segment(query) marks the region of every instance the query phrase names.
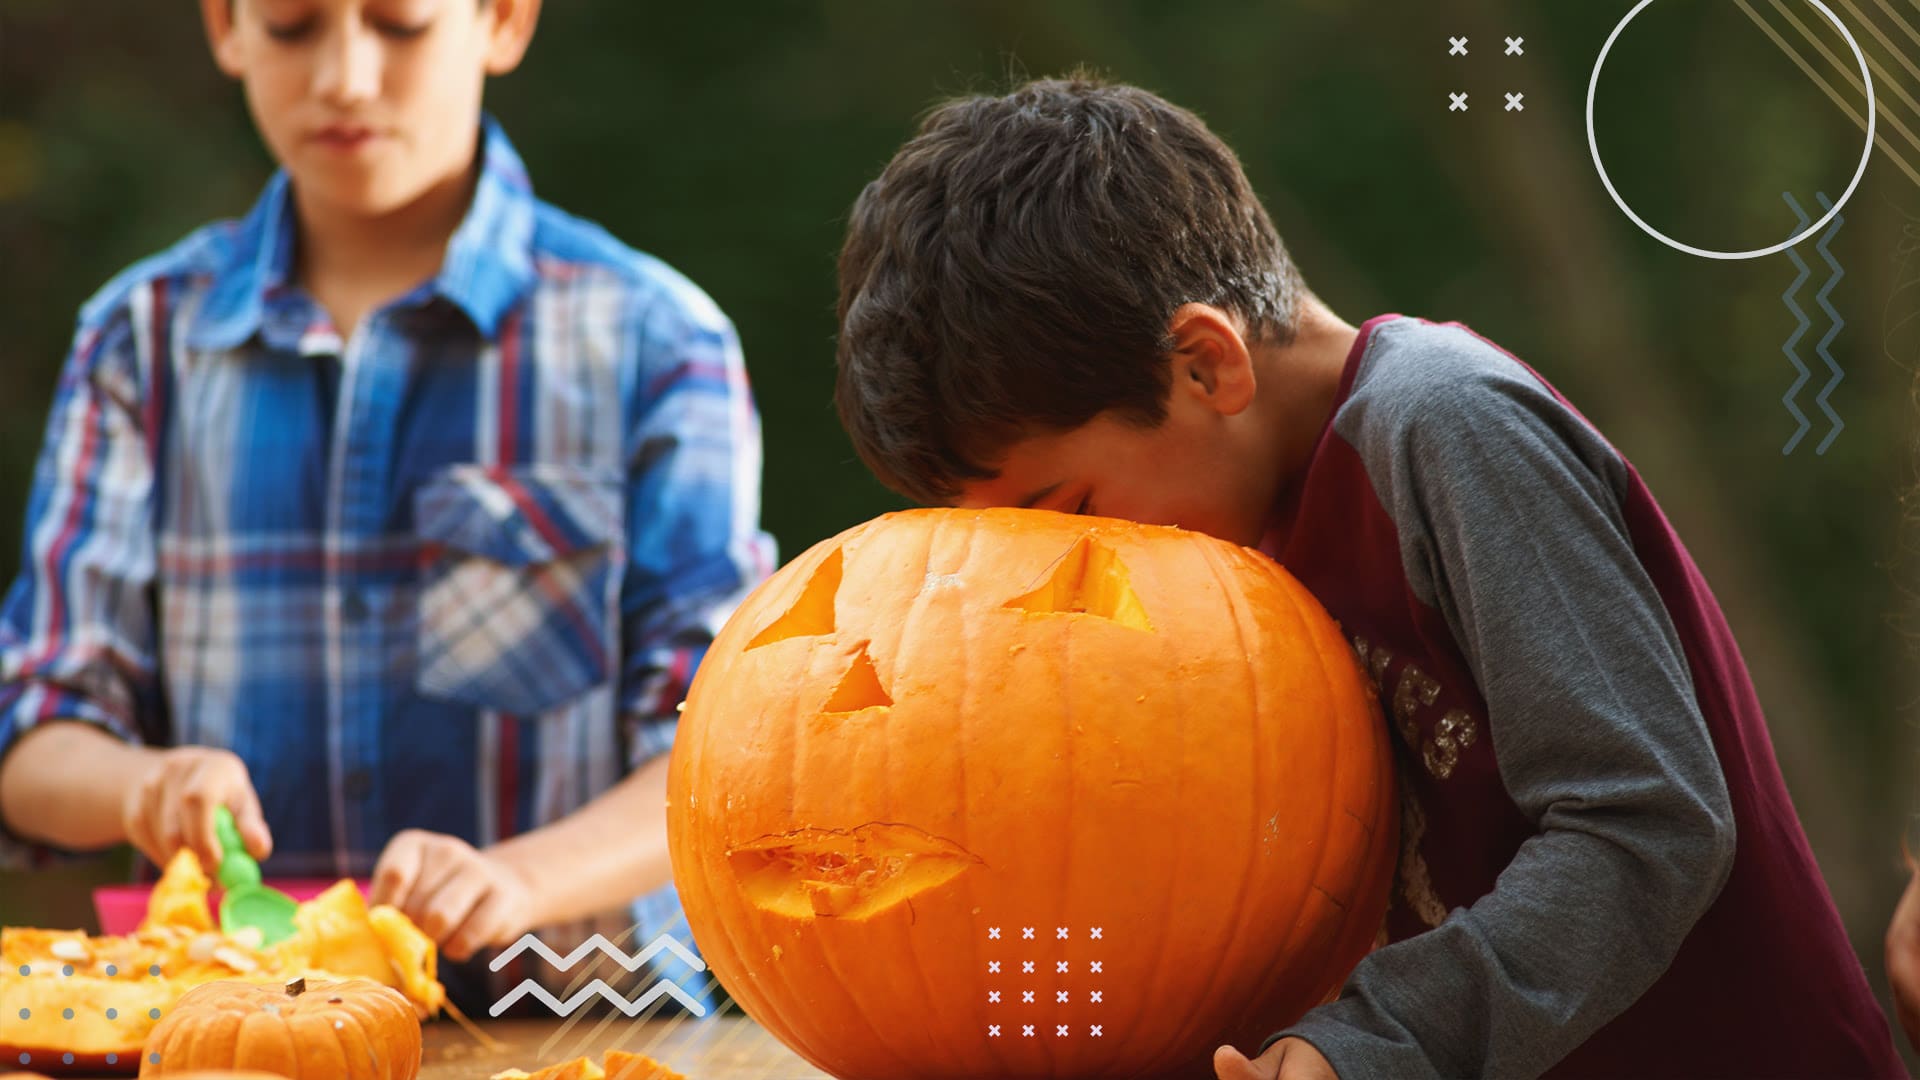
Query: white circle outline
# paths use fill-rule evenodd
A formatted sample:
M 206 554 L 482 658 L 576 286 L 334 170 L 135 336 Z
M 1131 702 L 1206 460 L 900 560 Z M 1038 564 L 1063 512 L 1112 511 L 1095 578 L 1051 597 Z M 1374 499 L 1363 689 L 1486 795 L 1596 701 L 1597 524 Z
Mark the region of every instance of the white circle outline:
M 1631 20 L 1655 0 L 1640 0 L 1614 28 L 1603 45 L 1593 67 L 1586 100 L 1586 130 L 1591 157 L 1604 186 L 1618 207 L 1645 233 L 1672 248 L 1701 257 L 1724 260 L 1742 260 L 1766 256 L 1785 250 L 1816 234 L 1833 219 L 1854 193 L 1864 175 L 1874 149 L 1877 115 L 1871 73 L 1861 49 L 1851 32 L 1821 0 L 1806 0 L 1838 29 L 1853 53 L 1864 81 L 1868 117 L 1865 144 L 1858 167 L 1846 190 L 1825 214 L 1804 230 L 1786 240 L 1767 247 L 1742 251 L 1724 251 L 1694 247 L 1667 236 L 1639 217 L 1617 192 L 1601 161 L 1594 129 L 1594 106 L 1598 82 L 1603 64 L 1615 41 Z

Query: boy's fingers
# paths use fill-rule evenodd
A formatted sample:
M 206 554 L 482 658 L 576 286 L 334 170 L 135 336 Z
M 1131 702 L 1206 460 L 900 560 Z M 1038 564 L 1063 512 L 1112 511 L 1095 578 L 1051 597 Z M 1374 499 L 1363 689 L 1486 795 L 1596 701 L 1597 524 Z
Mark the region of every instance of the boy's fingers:
M 265 861 L 272 853 L 272 839 L 255 788 L 248 782 L 243 785 L 241 792 L 230 804 L 244 846 L 256 861 Z
M 125 794 L 122 812 L 123 822 L 129 844 L 150 860 L 155 860 L 155 846 L 151 820 L 147 814 L 146 803 L 150 782 L 144 781 L 138 786 Z
M 1224 1045 L 1216 1049 L 1213 1059 L 1217 1080 L 1269 1080 L 1242 1054 L 1235 1048 L 1229 1045 Z
M 457 875 L 435 894 L 428 907 L 421 929 L 444 947 L 471 921 L 487 896 L 488 882 L 478 874 Z M 473 948 L 469 947 L 452 956 L 456 960 L 462 960 L 471 954 Z
M 458 850 L 449 845 L 448 838 L 435 834 L 421 833 L 419 867 L 404 904 L 395 904 L 438 943 L 466 912 L 464 908 L 450 916 L 443 913 L 442 917 L 448 919 L 445 925 L 430 928 L 427 924 L 437 908 L 441 894 L 458 883 L 467 867 Z
M 456 961 L 464 961 L 483 948 L 496 943 L 507 929 L 501 925 L 505 915 L 505 899 L 498 890 L 489 890 L 466 918 L 450 935 L 442 949 L 443 954 Z
M 377 862 L 372 881 L 370 901 L 375 904 L 389 904 L 404 911 L 404 901 L 419 870 L 420 846 L 412 832 L 402 832 L 390 841 Z
M 148 787 L 143 803 L 143 810 L 152 844 L 149 855 L 155 862 L 163 867 L 179 846 L 179 825 L 168 804 L 169 787 L 167 775 L 163 773 Z
M 216 875 L 223 854 L 216 825 L 216 810 L 221 801 L 211 796 L 207 788 L 208 770 L 203 766 L 197 766 L 189 773 L 184 785 L 185 791 L 180 801 L 183 842 L 190 842 L 208 875 Z

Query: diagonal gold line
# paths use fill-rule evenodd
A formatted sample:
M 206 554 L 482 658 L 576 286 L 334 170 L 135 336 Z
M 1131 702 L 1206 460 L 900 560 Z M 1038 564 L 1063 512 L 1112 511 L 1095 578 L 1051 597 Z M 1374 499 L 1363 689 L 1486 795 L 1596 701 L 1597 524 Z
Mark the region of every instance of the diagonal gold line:
M 1864 130 L 1866 124 L 1858 112 L 1802 57 L 1798 51 L 1749 5 L 1748 0 L 1735 0 L 1736 5 L 1803 70 L 1853 122 Z
M 1894 46 L 1878 26 L 1853 6 L 1850 0 L 1839 0 L 1840 4 L 1862 24 L 1891 56 L 1901 64 L 1914 79 L 1920 80 L 1920 69 Z M 1911 109 L 1920 114 L 1920 106 L 1906 92 L 1902 85 L 1875 62 L 1871 53 L 1863 50 L 1870 67 L 1879 77 L 1882 84 L 1896 94 Z
M 1865 88 L 1853 65 L 1844 61 L 1829 50 L 1805 24 L 1801 22 L 1781 0 L 1771 0 L 1774 6 L 1829 63 L 1839 70 L 1856 91 L 1865 94 Z M 1890 109 L 1883 98 L 1876 102 L 1880 115 L 1917 150 L 1920 150 L 1920 141 Z M 1862 54 L 1867 60 L 1870 72 L 1880 73 L 1883 84 L 1887 81 L 1883 70 L 1863 50 Z
M 1748 0 L 1735 0 L 1736 5 L 1764 32 L 1776 43 L 1801 70 L 1821 88 L 1840 110 L 1864 132 L 1867 128 L 1865 121 L 1787 41 L 1749 5 Z M 1876 133 L 1875 142 L 1889 159 L 1916 184 L 1920 186 L 1920 173 L 1904 161 L 1881 134 Z
M 1899 26 L 1916 45 L 1920 45 L 1920 34 L 1905 22 L 1894 8 L 1885 0 L 1875 0 L 1876 4 Z M 1920 3 L 1916 3 L 1916 7 L 1920 7 Z

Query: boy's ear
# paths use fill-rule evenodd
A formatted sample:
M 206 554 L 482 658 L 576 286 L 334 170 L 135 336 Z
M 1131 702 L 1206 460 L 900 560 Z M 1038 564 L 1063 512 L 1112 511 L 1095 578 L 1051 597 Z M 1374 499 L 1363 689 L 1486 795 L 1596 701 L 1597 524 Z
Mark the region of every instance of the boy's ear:
M 540 9 L 540 0 L 490 0 L 488 5 L 491 24 L 489 30 L 490 37 L 486 59 L 486 70 L 489 75 L 504 75 L 514 70 L 520 63 L 531 41 Z
M 234 6 L 237 0 L 200 0 L 204 26 L 212 54 L 220 71 L 233 78 L 240 78 L 244 73 L 234 26 L 235 17 Z
M 1171 342 L 1172 392 L 1191 394 L 1220 415 L 1235 415 L 1252 403 L 1256 385 L 1253 359 L 1237 319 L 1223 309 L 1208 304 L 1190 303 L 1178 307 L 1168 322 L 1168 337 Z

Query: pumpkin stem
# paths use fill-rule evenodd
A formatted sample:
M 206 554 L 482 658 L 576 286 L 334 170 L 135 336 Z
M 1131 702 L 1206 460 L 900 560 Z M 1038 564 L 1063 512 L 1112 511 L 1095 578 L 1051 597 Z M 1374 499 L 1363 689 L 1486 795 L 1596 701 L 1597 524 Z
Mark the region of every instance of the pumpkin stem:
M 285 993 L 290 997 L 298 997 L 306 991 L 306 983 L 304 977 L 298 977 L 285 984 Z

